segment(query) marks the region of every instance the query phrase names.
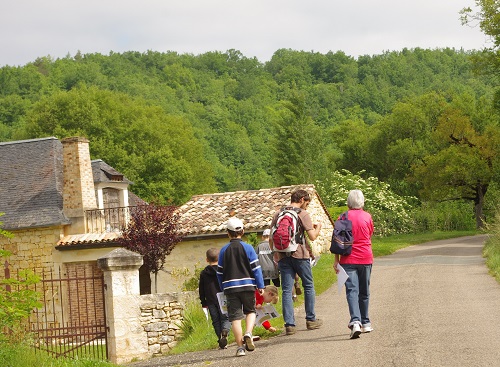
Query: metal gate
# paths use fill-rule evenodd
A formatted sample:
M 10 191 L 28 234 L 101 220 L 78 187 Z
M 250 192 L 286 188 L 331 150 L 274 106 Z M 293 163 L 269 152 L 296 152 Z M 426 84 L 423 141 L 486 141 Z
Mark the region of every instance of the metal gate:
M 46 352 L 56 357 L 86 358 L 108 360 L 107 341 L 107 332 L 104 301 L 104 280 L 102 272 L 97 266 L 95 262 L 90 263 L 74 263 L 64 264 L 64 270 L 45 272 L 41 276 L 42 280 L 36 284 L 36 291 L 42 295 L 43 308 L 34 310 L 29 320 L 30 331 L 34 334 L 35 348 Z

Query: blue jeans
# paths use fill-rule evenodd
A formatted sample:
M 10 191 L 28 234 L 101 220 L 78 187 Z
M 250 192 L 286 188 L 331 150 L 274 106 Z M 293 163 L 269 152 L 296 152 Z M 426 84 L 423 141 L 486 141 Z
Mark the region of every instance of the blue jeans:
M 221 337 L 222 330 L 226 330 L 229 332 L 231 328 L 231 324 L 228 319 L 227 315 L 222 313 L 218 304 L 208 304 L 208 309 L 212 322 L 213 327 L 218 339 Z
M 292 294 L 292 290 L 294 286 L 295 278 L 296 273 L 301 278 L 304 291 L 304 295 L 306 316 L 306 320 L 313 321 L 316 319 L 314 308 L 315 306 L 315 292 L 312 272 L 309 259 L 298 259 L 291 257 L 285 257 L 279 261 L 278 266 L 281 275 L 282 297 L 282 305 L 283 317 L 285 322 L 285 326 L 295 326 L 294 309 Z
M 370 294 L 369 289 L 372 265 L 343 264 L 345 265 L 341 265 L 349 276 L 345 284 L 346 290 L 346 296 L 350 314 L 350 320 L 349 327 L 357 323 L 364 326 L 370 326 L 370 321 L 368 312 L 369 306 L 369 296 Z

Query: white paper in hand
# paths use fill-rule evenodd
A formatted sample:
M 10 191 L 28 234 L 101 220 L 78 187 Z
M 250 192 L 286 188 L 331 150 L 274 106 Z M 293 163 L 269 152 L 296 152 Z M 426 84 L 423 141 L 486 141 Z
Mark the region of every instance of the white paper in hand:
M 257 308 L 256 311 L 256 318 L 255 325 L 257 326 L 261 326 L 264 322 L 273 318 L 276 318 L 280 316 L 280 315 L 276 310 L 273 305 L 269 304 L 263 304 L 261 308 Z
M 204 307 L 203 306 L 203 310 L 207 320 L 208 320 L 209 316 L 208 315 L 208 309 Z
M 339 271 L 337 274 L 337 279 L 338 289 L 339 295 L 342 291 L 342 288 L 348 278 L 348 275 L 340 264 L 337 264 L 337 268 Z

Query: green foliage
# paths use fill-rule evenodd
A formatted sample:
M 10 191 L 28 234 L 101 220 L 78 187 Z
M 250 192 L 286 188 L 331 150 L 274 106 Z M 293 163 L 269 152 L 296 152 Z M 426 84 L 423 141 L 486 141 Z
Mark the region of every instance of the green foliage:
M 26 117 L 26 137 L 31 138 L 50 135 L 61 138 L 76 135 L 88 137 L 91 141 L 90 148 L 91 156 L 102 159 L 123 173 L 134 182 L 133 190 L 147 201 L 184 203 L 193 193 L 200 193 L 214 190 L 215 184 L 210 167 L 204 158 L 203 146 L 195 137 L 190 124 L 182 117 L 168 115 L 158 107 L 150 106 L 140 99 L 134 99 L 124 94 L 83 86 L 67 91 L 55 93 L 35 104 Z
M 406 48 L 377 55 L 365 55 L 355 59 L 341 52 L 323 54 L 285 49 L 277 50 L 269 62 L 262 63 L 235 50 L 194 55 L 148 51 L 101 54 L 82 54 L 55 60 L 44 56 L 23 67 L 0 67 L 0 141 L 51 136 L 62 137 L 81 135 L 89 138 L 92 159 L 102 159 L 123 173 L 134 183 L 130 189 L 146 200 L 166 204 L 182 204 L 194 194 L 254 189 L 299 183 L 327 182 L 335 170 L 346 169 L 352 172 L 366 172 L 366 177 L 375 177 L 388 184 L 396 194 L 434 201 L 432 183 L 445 181 L 452 176 L 456 180 L 440 187 L 458 186 L 456 167 L 462 163 L 475 168 L 483 183 L 499 182 L 497 118 L 490 110 L 495 92 L 494 80 L 474 75 L 470 59 L 482 55 L 447 48 L 432 50 Z M 475 132 L 485 142 L 483 151 L 471 149 L 460 154 L 446 153 L 436 133 L 446 134 L 448 130 L 437 131 L 438 121 L 447 117 L 457 123 L 468 117 Z M 438 180 L 421 181 L 413 174 L 422 162 L 428 162 L 440 176 Z M 475 162 L 491 164 L 485 173 L 484 164 L 475 166 Z M 445 158 L 451 156 L 458 158 L 448 162 Z M 456 111 L 445 116 L 443 110 Z
M 1 227 L 3 223 L 3 222 L 0 221 L 0 237 L 4 237 L 11 238 L 13 237 L 13 234 L 9 232 L 2 229 Z M 4 213 L 0 212 L 0 217 L 6 213 Z M 0 255 L 1 256 L 7 256 L 5 252 L 4 251 L 3 255 Z
M 185 291 L 197 291 L 199 287 L 199 281 L 201 272 L 204 270 L 204 267 L 199 267 L 195 266 L 194 276 L 190 278 L 183 283 L 182 290 Z
M 483 255 L 486 259 L 486 263 L 489 269 L 490 273 L 494 276 L 496 280 L 500 283 L 500 212 L 497 212 L 495 224 L 492 225 L 488 228 L 491 230 L 491 234 L 488 239 L 483 249 Z
M 250 244 L 255 248 L 261 241 L 261 239 L 259 235 L 255 232 L 250 232 L 252 233 L 246 233 L 245 236 L 244 241 Z
M 29 288 L 40 281 L 39 277 L 29 270 L 23 270 L 14 276 L 7 279 L 0 279 L 0 330 L 10 329 L 15 334 L 22 330 L 22 322 L 29 317 L 34 308 L 39 308 L 43 306 L 40 300 L 41 294 Z M 9 251 L 0 250 L 0 258 L 4 259 L 11 255 Z M 1 335 L 5 338 L 5 333 Z
M 363 192 L 365 199 L 365 210 L 370 212 L 374 221 L 375 231 L 376 235 L 383 236 L 399 233 L 408 233 L 413 231 L 414 225 L 410 213 L 412 206 L 411 202 L 415 202 L 415 198 L 404 198 L 392 192 L 389 185 L 380 181 L 374 177 L 362 178 L 363 171 L 358 174 L 354 174 L 346 170 L 338 171 L 332 173 L 329 180 L 317 183 L 317 187 L 320 195 L 328 208 L 335 207 L 339 209 L 329 209 L 334 218 L 344 211 L 348 194 L 352 189 L 358 189 Z
M 462 201 L 438 202 L 436 203 L 426 202 L 415 208 L 411 212 L 411 216 L 414 221 L 414 225 L 413 232 L 420 233 L 442 231 L 475 230 L 475 222 L 471 202 Z
M 79 359 L 57 358 L 48 355 L 42 351 L 37 351 L 31 346 L 23 342 L 0 342 L 0 365 L 8 367 L 31 367 L 35 366 L 40 367 L 117 367 L 117 365 L 108 362 L 89 359 Z
M 168 353 L 173 354 L 177 354 L 195 351 L 212 349 L 217 346 L 217 338 L 210 320 L 206 318 L 206 317 L 199 302 L 193 301 L 187 305 L 184 311 L 184 319 L 181 328 L 184 334 L 182 340 Z M 229 341 L 234 341 L 234 337 L 230 334 Z

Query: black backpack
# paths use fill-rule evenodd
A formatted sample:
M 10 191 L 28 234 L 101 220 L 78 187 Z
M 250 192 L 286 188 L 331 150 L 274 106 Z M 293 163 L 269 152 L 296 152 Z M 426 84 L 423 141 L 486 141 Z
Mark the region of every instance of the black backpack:
M 353 240 L 352 227 L 352 221 L 348 219 L 348 212 L 346 211 L 334 222 L 334 226 L 331 243 L 330 250 L 331 253 L 338 254 L 343 256 L 347 256 L 351 254 Z

